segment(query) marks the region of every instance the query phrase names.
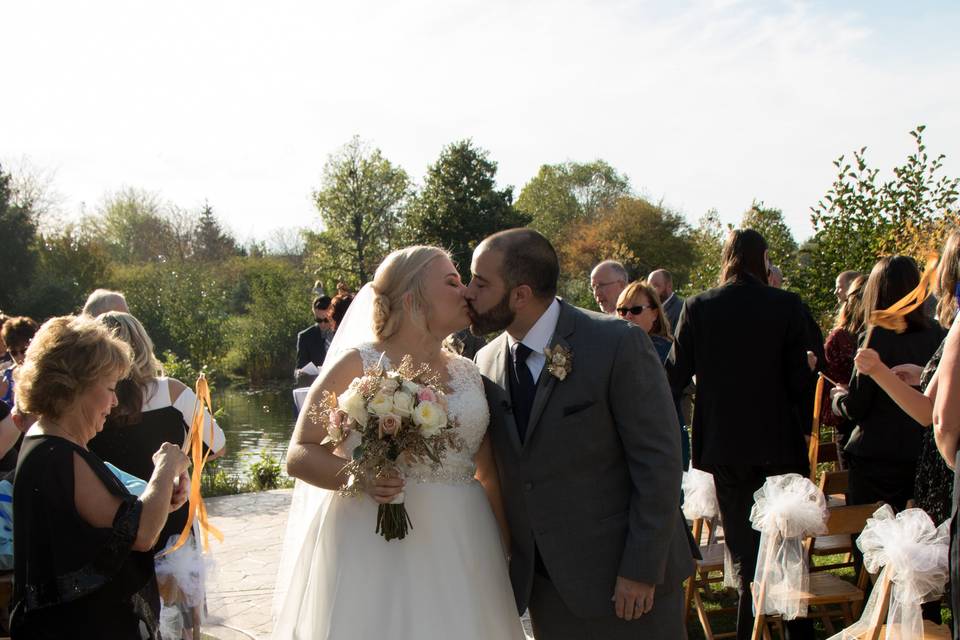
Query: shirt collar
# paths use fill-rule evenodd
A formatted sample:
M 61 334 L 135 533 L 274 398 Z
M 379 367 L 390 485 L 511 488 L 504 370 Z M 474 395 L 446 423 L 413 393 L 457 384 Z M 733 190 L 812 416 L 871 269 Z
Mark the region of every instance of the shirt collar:
M 560 313 L 560 305 L 557 299 L 553 301 L 534 324 L 522 340 L 518 341 L 507 333 L 508 344 L 512 352 L 517 343 L 521 342 L 535 352 L 540 354 L 544 353 L 545 348 L 549 346 L 555 332 Z
M 669 303 L 676 295 L 675 291 L 674 293 L 673 291 L 670 296 L 664 301 L 663 301 L 662 305 L 665 305 Z

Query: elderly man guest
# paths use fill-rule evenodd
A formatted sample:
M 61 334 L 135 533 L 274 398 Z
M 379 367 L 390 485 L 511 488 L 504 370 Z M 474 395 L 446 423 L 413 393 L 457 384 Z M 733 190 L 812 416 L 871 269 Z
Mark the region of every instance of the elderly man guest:
M 619 295 L 630 281 L 625 267 L 619 262 L 614 260 L 604 260 L 595 266 L 591 273 L 590 280 L 592 292 L 597 303 L 603 313 L 612 314 L 616 313 L 616 306 Z
M 683 307 L 684 299 L 674 292 L 672 274 L 665 269 L 657 269 L 649 274 L 647 281 L 657 293 L 664 311 L 670 323 L 671 335 L 675 330 L 679 321 L 680 314 Z
M 97 317 L 102 314 L 113 311 L 129 313 L 129 309 L 125 298 L 122 293 L 105 289 L 95 289 L 89 296 L 83 308 L 82 313 L 92 317 Z

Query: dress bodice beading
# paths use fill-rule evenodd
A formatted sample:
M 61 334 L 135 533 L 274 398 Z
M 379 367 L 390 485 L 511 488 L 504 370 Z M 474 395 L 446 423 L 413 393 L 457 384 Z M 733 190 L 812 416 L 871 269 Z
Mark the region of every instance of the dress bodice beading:
M 485 434 L 489 421 L 489 411 L 480 374 L 474 363 L 466 358 L 451 354 L 447 367 L 449 379 L 447 383 L 448 418 L 454 425 L 462 445 L 460 450 L 448 449 L 442 459 L 442 464 L 438 469 L 427 463 L 403 465 L 407 481 L 437 483 L 467 483 L 473 481 L 476 470 L 474 459 Z M 393 366 L 384 354 L 375 349 L 370 343 L 358 348 L 365 370 L 380 365 L 389 370 Z M 350 443 L 348 438 L 348 446 L 351 450 L 358 442 Z

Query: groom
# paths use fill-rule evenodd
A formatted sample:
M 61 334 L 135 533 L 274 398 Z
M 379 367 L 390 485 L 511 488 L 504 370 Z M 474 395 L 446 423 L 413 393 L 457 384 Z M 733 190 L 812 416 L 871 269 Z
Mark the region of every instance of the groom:
M 511 229 L 486 238 L 473 253 L 471 281 L 466 293 L 475 334 L 506 330 L 477 354 L 476 360 L 485 379 L 491 411 L 490 429 L 511 537 L 510 575 L 519 611 L 529 608 L 537 640 L 644 638 L 670 640 L 686 638 L 681 582 L 693 571 L 691 541 L 679 508 L 681 472 L 679 426 L 664 371 L 646 333 L 625 321 L 576 308 L 556 298 L 559 265 L 556 253 L 547 239 L 531 229 Z

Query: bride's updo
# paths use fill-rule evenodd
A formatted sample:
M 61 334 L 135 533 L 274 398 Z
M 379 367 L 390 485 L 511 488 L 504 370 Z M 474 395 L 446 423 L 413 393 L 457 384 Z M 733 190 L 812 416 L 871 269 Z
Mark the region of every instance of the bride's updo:
M 426 311 L 429 306 L 423 290 L 423 273 L 430 262 L 439 257 L 450 257 L 448 253 L 442 249 L 430 246 L 413 246 L 393 252 L 386 257 L 377 269 L 372 284 L 373 294 L 373 327 L 376 338 L 381 341 L 389 338 L 398 331 L 403 317 L 404 307 L 404 299 L 409 295 L 409 306 L 408 313 L 411 321 L 426 330 Z

